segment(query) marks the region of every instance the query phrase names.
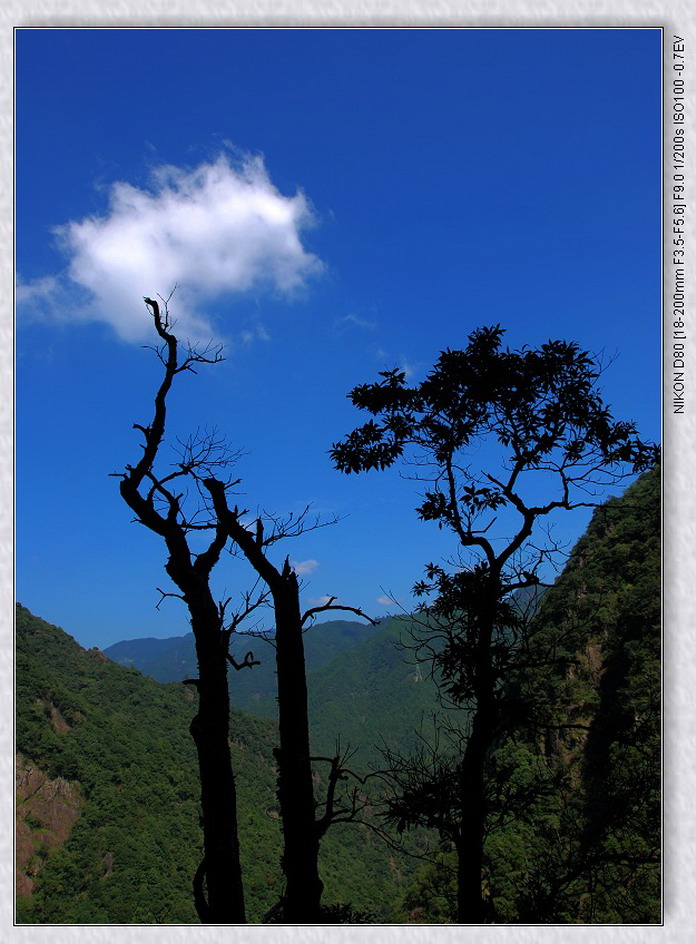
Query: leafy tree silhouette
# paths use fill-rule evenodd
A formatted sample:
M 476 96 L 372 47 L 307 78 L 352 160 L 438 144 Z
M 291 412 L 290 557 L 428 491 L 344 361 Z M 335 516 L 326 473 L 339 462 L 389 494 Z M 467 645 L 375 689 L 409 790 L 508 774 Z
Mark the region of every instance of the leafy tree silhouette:
M 447 563 L 429 563 L 414 593 L 432 599 L 413 643 L 421 659 L 429 662 L 445 704 L 467 710 L 469 721 L 456 762 L 447 764 L 397 763 L 389 815 L 401 830 L 415 824 L 438 825 L 457 853 L 457 920 L 461 923 L 482 923 L 489 917 L 482 885 L 483 850 L 490 804 L 487 771 L 492 752 L 500 736 L 524 719 L 524 700 L 512 694 L 505 681 L 525 667 L 533 670 L 537 656 L 527 652 L 527 623 L 512 595 L 540 585 L 542 566 L 558 552 L 547 523 L 555 513 L 595 506 L 607 489 L 656 463 L 658 448 L 639 440 L 634 423 L 614 420 L 598 388 L 602 365 L 574 342 L 551 340 L 536 349 L 509 350 L 502 345 L 504 330 L 497 325 L 472 331 L 464 350 L 444 350 L 426 380 L 410 388 L 402 371 L 383 371 L 378 382 L 356 386 L 349 395 L 354 405 L 374 417 L 332 446 L 331 455 L 336 468 L 346 473 L 385 469 L 401 461 L 416 467 L 414 478 L 427 485 L 416 510 L 419 517 L 453 533 L 457 546 L 457 556 Z

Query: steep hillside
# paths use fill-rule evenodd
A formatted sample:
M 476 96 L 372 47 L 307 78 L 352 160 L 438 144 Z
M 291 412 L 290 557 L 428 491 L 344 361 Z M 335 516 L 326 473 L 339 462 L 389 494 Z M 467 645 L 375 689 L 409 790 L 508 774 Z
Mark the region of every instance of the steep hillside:
M 159 685 L 132 669 L 118 667 L 97 650 L 83 651 L 70 636 L 19 607 L 17 617 L 17 746 L 22 756 L 22 771 L 29 763 L 34 780 L 61 786 L 62 794 L 72 796 L 79 813 L 69 830 L 52 825 L 56 810 L 41 818 L 31 811 L 21 819 L 30 832 L 23 845 L 40 845 L 28 867 L 37 885 L 30 899 L 20 900 L 19 916 L 27 920 L 62 922 L 197 922 L 190 895 L 191 877 L 201 856 L 196 759 L 188 728 L 193 713 L 192 694 L 181 685 Z M 265 812 L 274 806 L 273 726 L 235 711 L 232 718 L 235 761 L 242 795 L 240 819 L 256 836 L 253 860 L 249 861 L 251 910 L 258 914 L 266 902 L 266 888 L 278 886 L 279 842 Z M 18 804 L 21 816 L 27 800 Z
M 490 844 L 492 879 L 502 909 L 524 921 L 652 923 L 660 921 L 660 630 L 660 479 L 657 471 L 642 476 L 621 498 L 611 500 L 596 511 L 585 535 L 577 544 L 562 575 L 543 599 L 538 616 L 537 655 L 553 653 L 551 664 L 539 672 L 532 695 L 537 699 L 540 717 L 546 718 L 545 737 L 529 744 L 526 763 L 542 760 L 548 794 L 536 801 L 530 821 L 502 830 Z M 524 883 L 510 881 L 523 872 Z
M 60 848 L 70 835 L 74 824 L 79 816 L 84 802 L 77 782 L 70 782 L 59 776 L 52 780 L 19 751 L 16 757 L 17 810 L 16 851 L 17 860 L 16 887 L 18 896 L 31 895 L 35 885 L 35 880 L 44 862 L 55 849 Z

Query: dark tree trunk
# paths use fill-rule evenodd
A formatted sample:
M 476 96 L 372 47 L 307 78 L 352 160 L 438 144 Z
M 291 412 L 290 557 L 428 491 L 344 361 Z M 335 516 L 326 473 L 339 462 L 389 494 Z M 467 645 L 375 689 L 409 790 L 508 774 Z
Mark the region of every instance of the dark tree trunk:
M 482 872 L 485 817 L 484 778 L 485 762 L 490 739 L 482 716 L 477 712 L 473 724 L 472 733 L 462 760 L 460 779 L 460 789 L 462 812 L 461 840 L 457 847 L 458 865 L 457 922 L 467 924 L 483 923 L 485 915 L 482 887 Z
M 318 870 L 319 836 L 315 820 L 315 807 L 310 754 L 309 728 L 303 638 L 297 579 L 293 572 L 283 572 L 281 586 L 274 591 L 276 622 L 276 649 L 280 746 L 276 753 L 278 765 L 278 797 L 280 805 L 284 839 L 283 868 L 286 878 L 286 888 L 283 907 L 284 920 L 290 923 L 314 924 L 320 921 L 320 903 L 323 887 Z
M 486 818 L 485 775 L 488 752 L 494 740 L 497 726 L 496 720 L 495 693 L 496 680 L 492 659 L 492 642 L 498 601 L 501 591 L 499 579 L 494 573 L 481 601 L 483 612 L 479 619 L 475 678 L 476 702 L 470 736 L 463 755 L 460 772 L 460 791 L 462 815 L 461 843 L 458 849 L 458 923 L 479 924 L 485 922 L 486 912 L 482 883 L 483 856 Z
M 236 817 L 236 789 L 229 744 L 229 699 L 227 673 L 226 644 L 221 633 L 197 632 L 194 623 L 199 669 L 198 693 L 199 697 L 198 711 L 191 723 L 190 730 L 197 749 L 200 775 L 204 844 L 204 862 L 196 890 L 196 904 L 202 923 L 245 923 L 245 912 Z M 205 875 L 206 890 L 203 897 L 201 881 Z
M 254 536 L 239 522 L 237 511 L 231 512 L 227 505 L 224 484 L 210 477 L 203 483 L 210 493 L 218 519 L 270 590 L 273 598 L 276 631 L 275 638 L 278 693 L 279 747 L 275 752 L 278 768 L 278 793 L 284 841 L 282 868 L 287 882 L 282 904 L 283 919 L 290 923 L 312 924 L 321 921 L 320 903 L 323 887 L 318 870 L 320 829 L 317 823 L 311 765 L 306 677 L 303 640 L 303 619 L 300 608 L 298 580 L 287 558 L 281 572 L 265 556 L 261 521 Z
M 191 616 L 191 625 L 195 638 L 199 675 L 195 682 L 199 699 L 198 710 L 189 727 L 197 750 L 200 776 L 204 847 L 204 858 L 194 880 L 194 900 L 202 924 L 233 924 L 246 923 L 237 823 L 236 788 L 229 743 L 229 725 L 230 707 L 227 672 L 228 635 L 223 630 L 221 614 L 213 598 L 207 579 L 203 579 L 189 564 L 189 558 L 173 543 L 169 548 L 174 551 L 166 566 L 167 572 L 182 590 Z

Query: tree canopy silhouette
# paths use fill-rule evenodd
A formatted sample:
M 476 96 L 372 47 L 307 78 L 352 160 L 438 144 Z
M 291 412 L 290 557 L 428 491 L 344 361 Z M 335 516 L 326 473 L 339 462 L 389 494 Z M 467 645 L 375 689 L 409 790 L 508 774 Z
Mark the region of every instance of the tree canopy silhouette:
M 403 828 L 419 823 L 432 825 L 446 817 L 441 831 L 451 839 L 457 852 L 458 922 L 479 923 L 486 919 L 486 903 L 482 888 L 483 849 L 491 803 L 487 771 L 496 740 L 520 719 L 521 702 L 504 682 L 523 665 L 528 638 L 527 623 L 513 595 L 537 587 L 558 549 L 548 525 L 556 513 L 595 506 L 607 489 L 656 463 L 658 448 L 639 439 L 634 423 L 614 419 L 598 388 L 602 365 L 574 342 L 551 340 L 537 348 L 503 348 L 504 330 L 498 325 L 473 330 L 464 349 L 443 351 L 430 374 L 419 384 L 408 386 L 403 370 L 382 371 L 379 381 L 354 387 L 349 396 L 354 405 L 373 417 L 333 446 L 331 453 L 336 468 L 346 473 L 385 469 L 401 461 L 425 487 L 416 511 L 419 517 L 453 533 L 458 550 L 450 562 L 427 564 L 425 578 L 414 585 L 416 594 L 431 600 L 414 645 L 421 658 L 429 661 L 447 705 L 467 709 L 469 721 L 456 764 L 424 770 L 422 764 L 401 763 L 395 781 L 398 788 L 391 802 L 392 820 Z

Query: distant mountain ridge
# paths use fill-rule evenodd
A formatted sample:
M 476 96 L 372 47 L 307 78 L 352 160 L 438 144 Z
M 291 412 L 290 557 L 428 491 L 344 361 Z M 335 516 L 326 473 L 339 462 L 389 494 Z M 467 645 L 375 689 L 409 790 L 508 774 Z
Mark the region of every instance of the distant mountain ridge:
M 183 635 L 164 638 L 136 638 L 120 641 L 104 649 L 105 655 L 119 664 L 133 666 L 158 681 L 164 682 L 181 680 L 180 671 L 189 672 L 195 671 L 195 648 L 193 632 Z M 360 643 L 379 630 L 377 626 L 352 620 L 332 620 L 316 624 L 305 632 L 304 638 L 306 661 L 308 670 L 320 667 L 342 651 Z M 257 637 L 240 633 L 232 637 L 232 655 L 243 654 L 250 649 L 258 649 L 260 653 L 269 644 Z
M 175 636 L 164 638 L 149 637 L 132 639 L 120 641 L 102 650 L 110 659 L 118 664 L 138 668 L 146 674 L 151 676 L 151 672 L 144 671 L 142 667 L 152 661 L 156 661 L 173 649 L 179 649 L 193 642 L 193 634 L 189 633 L 183 636 Z M 157 681 L 172 681 L 176 679 L 165 679 L 161 678 Z
M 197 674 L 197 663 L 193 633 L 162 639 L 145 638 L 120 641 L 104 650 L 106 656 L 118 664 L 135 668 L 159 682 L 179 681 Z M 241 633 L 232 637 L 231 653 L 241 661 L 247 651 L 252 650 L 261 664 L 250 670 L 230 673 L 230 690 L 233 703 L 236 707 L 266 716 L 274 716 L 275 680 L 275 655 L 271 642 Z M 334 620 L 316 624 L 304 634 L 305 660 L 308 673 L 329 664 L 335 657 L 377 635 L 383 623 L 374 626 L 356 621 Z

